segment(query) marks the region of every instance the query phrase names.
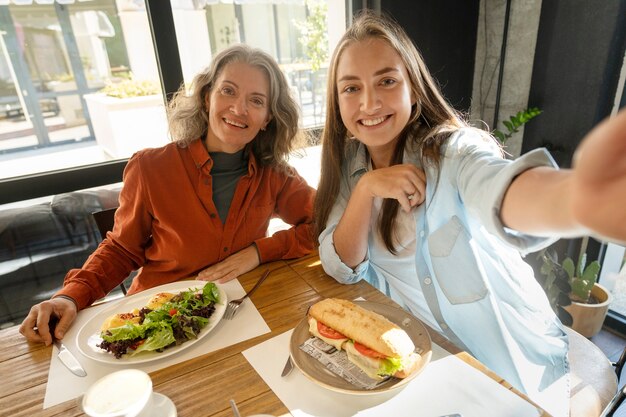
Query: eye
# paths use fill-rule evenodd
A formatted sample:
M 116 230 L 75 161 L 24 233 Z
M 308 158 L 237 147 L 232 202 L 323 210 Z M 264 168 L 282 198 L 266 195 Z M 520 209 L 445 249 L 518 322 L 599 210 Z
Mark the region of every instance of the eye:
M 345 93 L 349 94 L 358 91 L 358 89 L 357 87 L 352 85 L 349 85 L 345 87 L 341 90 L 341 93 Z
M 384 86 L 391 86 L 397 83 L 398 82 L 394 79 L 390 78 L 385 78 L 381 80 L 380 84 Z
M 235 94 L 234 88 L 227 86 L 220 88 L 220 92 L 224 95 L 226 95 L 230 96 Z
M 260 98 L 256 97 L 255 97 L 251 99 L 252 104 L 258 107 L 263 107 L 265 104 L 264 100 Z

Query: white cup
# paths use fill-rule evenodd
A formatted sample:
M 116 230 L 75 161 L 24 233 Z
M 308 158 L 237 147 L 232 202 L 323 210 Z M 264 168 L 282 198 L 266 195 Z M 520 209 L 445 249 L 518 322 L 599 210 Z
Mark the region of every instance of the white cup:
M 153 390 L 151 378 L 146 372 L 134 369 L 127 369 L 114 372 L 101 378 L 92 385 L 83 396 L 81 404 L 84 412 L 91 417 L 136 417 L 140 415 L 149 415 L 152 407 Z

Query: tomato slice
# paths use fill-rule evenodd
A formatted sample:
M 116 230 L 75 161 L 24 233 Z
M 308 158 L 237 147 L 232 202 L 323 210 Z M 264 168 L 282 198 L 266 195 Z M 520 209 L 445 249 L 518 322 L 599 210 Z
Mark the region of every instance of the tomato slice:
M 386 358 L 386 355 L 369 348 L 366 346 L 354 341 L 354 346 L 357 351 L 362 355 L 378 359 L 382 359 Z
M 325 337 L 331 339 L 342 339 L 346 338 L 346 336 L 335 330 L 325 325 L 319 321 L 317 321 L 317 329 L 320 334 Z
M 178 309 L 172 308 L 169 311 L 169 315 L 172 316 L 176 315 L 178 311 L 176 310 Z
M 144 343 L 145 343 L 145 339 L 142 339 L 137 341 L 128 347 L 131 348 L 129 349 L 135 350 L 141 345 Z

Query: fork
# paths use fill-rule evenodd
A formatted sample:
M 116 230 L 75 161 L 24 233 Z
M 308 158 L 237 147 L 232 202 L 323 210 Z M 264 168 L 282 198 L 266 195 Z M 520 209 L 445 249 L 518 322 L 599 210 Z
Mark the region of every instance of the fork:
M 225 312 L 223 316 L 224 319 L 229 320 L 233 318 L 235 314 L 239 307 L 245 299 L 252 295 L 262 283 L 270 274 L 270 269 L 267 269 L 263 274 L 263 275 L 250 291 L 249 291 L 242 297 L 238 299 L 230 301 L 227 306 Z

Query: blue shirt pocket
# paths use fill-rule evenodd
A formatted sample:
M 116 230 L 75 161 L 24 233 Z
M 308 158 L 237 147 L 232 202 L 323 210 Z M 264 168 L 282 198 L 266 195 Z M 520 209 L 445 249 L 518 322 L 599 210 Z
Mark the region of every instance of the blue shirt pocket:
M 428 236 L 428 247 L 435 276 L 441 289 L 451 304 L 462 304 L 475 302 L 484 298 L 489 293 L 483 279 L 482 269 L 471 243 L 471 237 L 457 216 L 453 216 L 448 222 Z

